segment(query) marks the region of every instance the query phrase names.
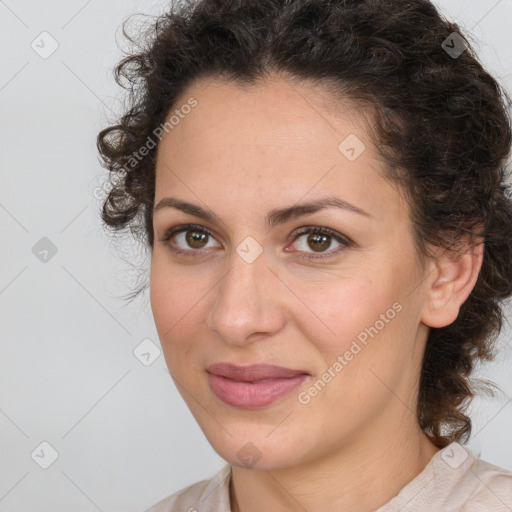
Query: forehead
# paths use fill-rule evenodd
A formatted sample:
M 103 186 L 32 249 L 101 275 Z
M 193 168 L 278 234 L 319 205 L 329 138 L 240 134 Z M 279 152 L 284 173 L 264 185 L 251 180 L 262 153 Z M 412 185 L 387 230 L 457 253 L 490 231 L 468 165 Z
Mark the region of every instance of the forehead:
M 388 187 L 383 178 L 382 163 L 365 129 L 367 118 L 349 101 L 338 101 L 324 89 L 312 83 L 294 81 L 281 77 L 274 77 L 252 84 L 242 84 L 219 78 L 202 79 L 192 83 L 174 104 L 170 116 L 193 98 L 197 103 L 162 139 L 159 145 L 157 164 L 156 200 L 164 196 L 168 190 L 182 190 L 189 199 L 211 195 L 214 190 L 225 192 L 236 187 L 238 200 L 247 202 L 258 195 L 267 199 L 273 196 L 278 202 L 294 203 L 307 193 L 310 199 L 327 192 L 343 191 L 345 199 L 352 199 L 368 206 L 384 199 L 382 187 Z M 347 149 L 352 150 L 348 155 L 344 153 Z
M 175 102 L 168 116 L 178 121 L 168 133 L 164 133 L 158 152 L 169 157 L 171 153 L 178 157 L 186 152 L 189 167 L 208 157 L 214 164 L 224 162 L 225 158 L 249 161 L 253 157 L 274 159 L 278 155 L 280 161 L 286 160 L 292 165 L 297 158 L 309 160 L 328 155 L 332 160 L 340 157 L 339 143 L 351 135 L 356 135 L 369 150 L 371 145 L 364 131 L 366 118 L 348 101 L 339 102 L 324 89 L 311 83 L 274 75 L 250 84 L 243 84 L 222 78 L 203 78 L 192 83 Z M 178 119 L 176 115 L 190 100 L 195 100 L 196 106 Z
M 216 126 L 234 121 L 233 116 L 244 116 L 236 120 L 240 126 L 245 125 L 250 131 L 256 121 L 261 128 L 265 126 L 271 129 L 270 135 L 275 134 L 279 128 L 288 127 L 300 128 L 301 120 L 306 120 L 313 129 L 323 125 L 323 129 L 336 132 L 339 127 L 331 121 L 335 118 L 360 132 L 364 131 L 366 119 L 362 112 L 361 105 L 357 105 L 347 97 L 340 97 L 329 92 L 327 88 L 313 81 L 302 80 L 278 74 L 273 74 L 251 83 L 240 82 L 221 77 L 205 77 L 195 81 L 177 98 L 172 110 L 184 104 L 192 97 L 197 99 L 198 105 L 194 110 L 194 114 L 201 113 L 201 124 L 206 122 Z M 267 132 L 253 132 L 252 135 L 265 140 Z M 194 123 L 182 123 L 194 128 Z M 208 124 L 204 128 L 212 126 Z

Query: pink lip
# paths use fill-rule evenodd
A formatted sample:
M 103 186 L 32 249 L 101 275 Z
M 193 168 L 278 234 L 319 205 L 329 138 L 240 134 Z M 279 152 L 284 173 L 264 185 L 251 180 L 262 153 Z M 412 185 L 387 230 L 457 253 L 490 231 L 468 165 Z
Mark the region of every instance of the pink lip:
M 238 366 L 227 363 L 220 363 L 209 366 L 207 370 L 211 389 L 218 398 L 229 405 L 241 408 L 255 408 L 265 406 L 288 394 L 310 376 L 307 372 L 300 370 L 293 370 L 273 365 L 259 364 L 261 365 Z

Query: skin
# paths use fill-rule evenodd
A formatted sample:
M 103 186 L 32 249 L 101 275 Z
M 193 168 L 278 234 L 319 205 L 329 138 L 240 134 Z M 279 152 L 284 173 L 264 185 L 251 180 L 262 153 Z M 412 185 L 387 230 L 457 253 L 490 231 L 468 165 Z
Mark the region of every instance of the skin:
M 243 88 L 232 82 L 211 78 L 193 82 L 174 107 L 196 97 L 198 106 L 161 139 L 157 157 L 155 204 L 167 195 L 211 209 L 222 221 L 207 221 L 170 207 L 159 210 L 154 217 L 155 242 L 151 262 L 150 299 L 155 322 L 169 370 L 181 394 L 214 450 L 234 467 L 230 491 L 232 512 L 309 510 L 371 512 L 389 501 L 426 466 L 439 449 L 422 433 L 415 414 L 421 361 L 429 328 L 451 324 L 476 281 L 482 260 L 482 249 L 470 249 L 460 258 L 440 249 L 422 265 L 416 256 L 408 207 L 399 190 L 383 177 L 383 165 L 366 131 L 362 113 L 346 102 L 335 109 L 327 92 L 312 84 L 274 75 L 262 82 Z M 227 361 L 238 364 L 268 363 L 309 372 L 312 376 L 289 395 L 268 406 L 247 411 L 226 405 L 211 392 L 205 368 L 210 364 Z M 397 301 L 403 308 L 306 404 L 299 403 L 298 394 L 308 390 L 366 328 L 374 325 Z M 264 222 L 267 211 L 333 195 L 367 212 L 368 216 L 345 209 L 328 208 L 268 229 Z M 165 243 L 161 241 L 168 229 L 188 222 L 208 228 L 213 235 L 192 246 L 181 232 Z M 353 241 L 346 247 L 330 236 L 318 250 L 307 234 L 293 235 L 303 226 L 328 227 Z M 349 134 L 356 134 L 367 148 L 355 161 L 349 161 L 337 147 Z M 235 249 L 250 235 L 264 250 L 251 264 L 241 258 Z M 261 458 L 252 467 L 243 462 L 236 453 L 250 441 Z M 170 247 L 203 254 L 197 257 L 173 254 Z M 299 258 L 299 254 L 329 256 L 311 261 Z

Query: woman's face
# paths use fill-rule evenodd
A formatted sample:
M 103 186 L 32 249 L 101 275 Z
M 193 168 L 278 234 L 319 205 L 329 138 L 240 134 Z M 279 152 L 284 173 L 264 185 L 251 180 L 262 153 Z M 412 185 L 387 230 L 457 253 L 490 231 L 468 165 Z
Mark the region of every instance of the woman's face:
M 169 371 L 201 429 L 220 456 L 234 465 L 270 469 L 290 467 L 329 455 L 351 443 L 390 440 L 415 422 L 415 397 L 427 329 L 421 318 L 426 296 L 423 273 L 415 254 L 408 207 L 396 189 L 383 179 L 375 148 L 363 130 L 363 115 L 348 104 L 334 115 L 328 111 L 330 96 L 309 85 L 278 78 L 244 89 L 230 82 L 212 80 L 193 83 L 172 111 L 177 116 L 160 143 L 157 162 L 155 205 L 169 197 L 212 212 L 210 220 L 172 206 L 162 206 L 154 214 L 155 241 L 152 258 L 150 291 L 152 310 Z M 267 383 L 242 382 L 211 375 L 206 369 L 219 362 L 242 366 L 266 363 L 303 373 L 294 378 L 257 373 L 238 374 L 237 378 L 255 381 L 271 376 Z M 326 199 L 336 199 L 340 205 L 280 215 L 276 211 Z M 170 228 L 194 224 L 166 241 L 162 241 Z M 198 102 L 193 108 L 183 107 L 193 97 Z M 332 235 L 317 232 L 321 228 L 331 229 Z

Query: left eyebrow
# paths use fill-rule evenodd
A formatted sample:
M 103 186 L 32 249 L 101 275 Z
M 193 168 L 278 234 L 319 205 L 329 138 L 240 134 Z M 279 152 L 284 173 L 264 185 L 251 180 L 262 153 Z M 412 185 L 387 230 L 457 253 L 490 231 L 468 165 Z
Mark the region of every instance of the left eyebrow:
M 293 206 L 280 209 L 271 209 L 267 215 L 266 222 L 267 226 L 271 228 L 275 226 L 306 215 L 309 215 L 328 208 L 337 208 L 356 213 L 365 216 L 369 218 L 373 218 L 371 214 L 364 210 L 346 201 L 334 196 L 329 196 L 317 200 L 298 204 Z
M 370 213 L 346 201 L 334 196 L 329 196 L 313 201 L 300 203 L 289 207 L 274 209 L 270 210 L 266 217 L 266 224 L 269 229 L 297 218 L 315 213 L 328 208 L 337 208 L 356 213 L 372 219 L 374 218 Z M 207 221 L 215 221 L 222 224 L 222 220 L 210 209 L 171 197 L 166 197 L 159 201 L 159 203 L 154 207 L 153 214 L 164 208 L 169 207 L 174 208 Z

